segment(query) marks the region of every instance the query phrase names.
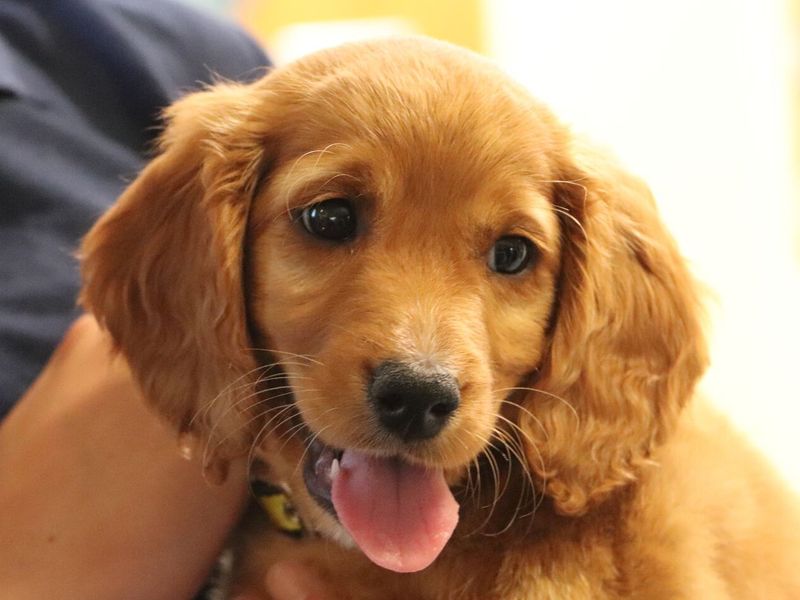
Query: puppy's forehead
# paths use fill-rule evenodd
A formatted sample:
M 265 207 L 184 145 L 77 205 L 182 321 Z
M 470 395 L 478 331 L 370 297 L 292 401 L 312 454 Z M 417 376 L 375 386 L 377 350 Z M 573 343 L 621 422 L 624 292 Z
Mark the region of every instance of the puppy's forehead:
M 555 165 L 560 130 L 550 113 L 485 59 L 446 45 L 413 40 L 375 46 L 363 45 L 316 56 L 279 74 L 278 89 L 291 105 L 291 115 L 284 124 L 279 172 L 287 176 L 287 196 L 319 186 L 367 184 L 405 199 L 414 196 L 418 201 L 473 197 L 482 193 L 494 193 L 501 197 L 513 195 L 513 188 L 546 192 L 550 181 L 557 177 Z M 392 195 L 381 194 L 388 202 Z
M 271 84 L 275 96 L 288 106 L 281 128 L 290 138 L 283 141 L 287 161 L 334 143 L 356 145 L 375 156 L 410 169 L 445 160 L 465 171 L 492 166 L 492 162 L 516 160 L 527 169 L 547 172 L 547 158 L 557 143 L 555 120 L 546 109 L 486 59 L 462 49 L 426 40 L 411 39 L 353 45 L 317 54 L 277 72 Z

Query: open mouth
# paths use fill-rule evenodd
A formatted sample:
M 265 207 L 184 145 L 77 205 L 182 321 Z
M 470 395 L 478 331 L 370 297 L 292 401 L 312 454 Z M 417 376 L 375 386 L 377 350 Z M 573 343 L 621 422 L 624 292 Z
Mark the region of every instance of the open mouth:
M 332 499 L 332 486 L 334 473 L 338 470 L 343 451 L 334 449 L 315 439 L 308 449 L 303 471 L 304 482 L 309 493 L 315 501 L 332 515 L 338 519 Z
M 446 482 L 443 470 L 413 464 L 399 457 L 381 457 L 350 449 L 336 450 L 316 440 L 309 447 L 303 473 L 306 486 L 311 496 L 323 507 L 336 517 L 365 555 L 378 565 L 396 572 L 412 572 L 424 569 L 434 561 L 450 538 L 458 521 L 458 505 Z

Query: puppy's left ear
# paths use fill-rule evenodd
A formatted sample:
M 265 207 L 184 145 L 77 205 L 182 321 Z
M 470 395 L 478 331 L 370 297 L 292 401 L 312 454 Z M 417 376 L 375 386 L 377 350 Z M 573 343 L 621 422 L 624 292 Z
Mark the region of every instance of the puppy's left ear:
M 248 130 L 248 119 L 253 108 L 252 86 L 222 85 L 185 97 L 167 110 L 160 152 L 86 236 L 81 247 L 83 284 L 81 302 L 111 334 L 118 348 L 126 358 L 149 403 L 179 431 L 204 437 L 221 461 L 239 452 L 246 435 L 246 404 L 236 402 L 247 396 L 245 376 L 254 366 L 247 332 L 243 275 L 243 254 L 249 209 L 263 160 L 264 140 L 259 132 Z
M 550 346 L 534 386 L 545 393 L 530 393 L 520 420 L 531 441 L 527 450 L 530 466 L 541 479 L 545 493 L 552 497 L 558 510 L 565 514 L 580 514 L 614 490 L 636 479 L 656 448 L 674 429 L 681 407 L 688 401 L 708 359 L 701 321 L 702 312 L 695 283 L 673 241 L 661 221 L 648 188 L 606 156 L 588 147 L 573 146 L 562 166 L 562 183 L 557 184 L 554 202 L 562 225 L 562 260 L 554 326 Z

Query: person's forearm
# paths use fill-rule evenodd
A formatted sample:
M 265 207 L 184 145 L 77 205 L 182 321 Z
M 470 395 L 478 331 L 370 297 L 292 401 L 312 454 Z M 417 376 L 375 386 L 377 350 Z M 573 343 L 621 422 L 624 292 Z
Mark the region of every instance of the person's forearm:
M 0 597 L 18 600 L 47 598 L 172 600 L 190 597 L 205 577 L 239 512 L 246 491 L 242 465 L 234 466 L 227 483 L 215 488 L 203 479 L 198 462 L 185 461 L 177 450 L 176 436 L 144 406 L 121 359 L 110 361 L 109 343 L 92 319 L 84 318 L 74 327 L 43 373 L 0 427 Z

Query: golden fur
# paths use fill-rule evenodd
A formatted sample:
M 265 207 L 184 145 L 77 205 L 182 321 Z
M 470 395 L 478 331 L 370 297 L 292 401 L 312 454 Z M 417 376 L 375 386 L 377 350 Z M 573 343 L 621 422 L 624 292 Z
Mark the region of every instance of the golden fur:
M 207 466 L 221 474 L 226 460 L 251 450 L 267 464 L 270 475 L 291 486 L 300 515 L 323 539 L 292 542 L 268 531 L 244 532 L 239 588 L 258 583 L 270 561 L 294 556 L 316 563 L 346 598 L 800 599 L 800 517 L 797 503 L 760 457 L 694 391 L 708 361 L 697 289 L 644 184 L 599 152 L 577 140 L 547 110 L 485 60 L 444 44 L 415 39 L 352 45 L 310 56 L 249 85 L 223 84 L 182 99 L 169 109 L 160 153 L 88 235 L 83 245 L 84 303 L 111 332 L 153 405 L 181 431 L 204 441 Z M 299 465 L 312 434 L 332 445 L 399 454 L 409 461 L 444 467 L 461 505 L 460 526 L 434 565 L 419 573 L 401 576 L 373 566 L 357 552 L 331 544 L 340 527 L 305 492 Z M 461 386 L 461 406 L 442 433 L 426 443 L 404 444 L 381 438 L 364 399 L 364 372 L 391 357 L 451 369 Z M 365 229 L 349 244 L 325 244 L 302 231 L 293 217 L 301 207 L 331 197 L 353 198 Z M 536 266 L 517 276 L 490 272 L 485 258 L 494 240 L 509 233 L 530 236 L 540 253 Z

